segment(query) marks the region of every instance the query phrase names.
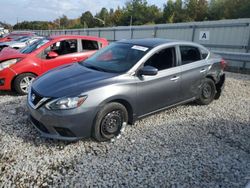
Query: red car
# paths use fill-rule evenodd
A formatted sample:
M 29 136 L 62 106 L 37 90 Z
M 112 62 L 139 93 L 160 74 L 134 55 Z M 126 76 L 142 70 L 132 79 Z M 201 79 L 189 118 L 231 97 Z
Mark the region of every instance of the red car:
M 35 36 L 35 33 L 31 32 L 13 32 L 9 34 L 2 38 L 0 38 L 0 42 L 7 42 L 11 41 L 20 37 L 27 36 L 27 37 L 31 36 Z
M 108 41 L 106 39 L 102 38 L 86 36 L 55 36 L 41 39 L 34 43 L 20 50 L 20 51 L 9 48 L 4 48 L 0 53 L 0 90 L 14 90 L 20 94 L 27 94 L 29 86 L 33 79 L 49 70 L 62 65 L 80 61 L 85 60 L 99 49 L 108 45 Z

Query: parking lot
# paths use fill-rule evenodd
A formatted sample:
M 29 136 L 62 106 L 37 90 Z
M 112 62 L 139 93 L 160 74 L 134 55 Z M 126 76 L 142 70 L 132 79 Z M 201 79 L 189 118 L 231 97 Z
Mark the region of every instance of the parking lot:
M 250 75 L 227 73 L 226 85 L 222 97 L 208 106 L 199 106 L 193 103 L 176 107 L 148 117 L 139 121 L 133 126 L 127 126 L 121 137 L 113 142 L 100 143 L 90 140 L 83 140 L 72 143 L 51 140 L 40 138 L 38 133 L 27 120 L 28 116 L 25 104 L 26 96 L 18 96 L 9 92 L 0 92 L 0 187 L 15 186 L 19 187 L 48 186 L 73 186 L 77 187 L 90 186 L 123 187 L 223 187 L 244 187 L 250 180 Z

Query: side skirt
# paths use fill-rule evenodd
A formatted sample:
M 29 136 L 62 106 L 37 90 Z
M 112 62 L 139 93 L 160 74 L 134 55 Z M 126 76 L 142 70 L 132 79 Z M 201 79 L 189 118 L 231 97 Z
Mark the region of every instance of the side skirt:
M 196 99 L 194 96 L 193 98 L 183 101 L 180 102 L 172 105 L 168 106 L 162 108 L 148 113 L 134 118 L 134 122 L 137 120 L 141 119 L 148 116 L 158 113 L 158 112 L 166 110 L 177 106 L 191 102 L 195 100 Z

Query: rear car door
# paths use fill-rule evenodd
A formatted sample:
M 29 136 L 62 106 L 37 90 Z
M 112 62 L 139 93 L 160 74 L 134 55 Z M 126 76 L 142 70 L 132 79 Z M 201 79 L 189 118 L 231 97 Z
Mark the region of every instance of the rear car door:
M 182 78 L 181 85 L 181 91 L 182 95 L 181 96 L 182 100 L 188 100 L 193 98 L 197 96 L 199 93 L 202 82 L 202 81 L 205 77 L 209 66 L 206 61 L 206 57 L 208 55 L 208 51 L 206 56 L 206 53 L 201 53 L 201 49 L 199 47 L 190 45 L 180 45 L 179 48 L 179 54 L 181 73 L 182 71 L 181 78 Z
M 138 117 L 160 109 L 174 104 L 179 102 L 180 84 L 181 68 L 177 66 L 176 51 L 176 47 L 169 47 L 161 50 L 157 52 L 147 60 L 144 64 L 144 66 L 150 65 L 158 69 L 158 74 L 154 76 L 142 76 L 138 77 L 137 86 L 137 99 L 138 113 Z
M 82 39 L 80 40 L 79 41 L 79 61 L 82 61 L 88 58 L 89 57 L 102 47 L 102 44 L 99 42 L 94 40 Z
M 45 72 L 49 70 L 57 67 L 62 65 L 78 61 L 78 55 L 79 57 L 78 48 L 78 44 L 77 39 L 70 39 L 66 40 L 58 41 L 48 47 L 39 54 L 40 60 L 41 58 L 42 67 L 42 71 Z M 59 55 L 58 56 L 53 58 L 49 58 L 48 55 L 49 52 L 54 52 Z

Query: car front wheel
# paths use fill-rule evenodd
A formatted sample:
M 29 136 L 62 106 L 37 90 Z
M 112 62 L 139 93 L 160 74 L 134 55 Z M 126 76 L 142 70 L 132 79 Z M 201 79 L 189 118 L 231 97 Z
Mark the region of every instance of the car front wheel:
M 197 103 L 201 105 L 207 105 L 211 103 L 214 99 L 216 92 L 216 87 L 214 81 L 212 79 L 206 78 L 203 83 L 201 89 L 199 98 L 196 101 Z
M 35 78 L 37 76 L 31 73 L 25 73 L 23 74 L 18 75 L 14 81 L 14 82 L 13 86 L 16 92 L 22 95 L 24 95 L 28 93 L 28 90 L 30 85 Z
M 113 102 L 104 106 L 98 113 L 96 117 L 94 126 L 92 134 L 94 138 L 98 141 L 107 141 L 119 135 L 123 124 L 128 122 L 128 113 L 126 109 L 122 104 L 114 102 Z

